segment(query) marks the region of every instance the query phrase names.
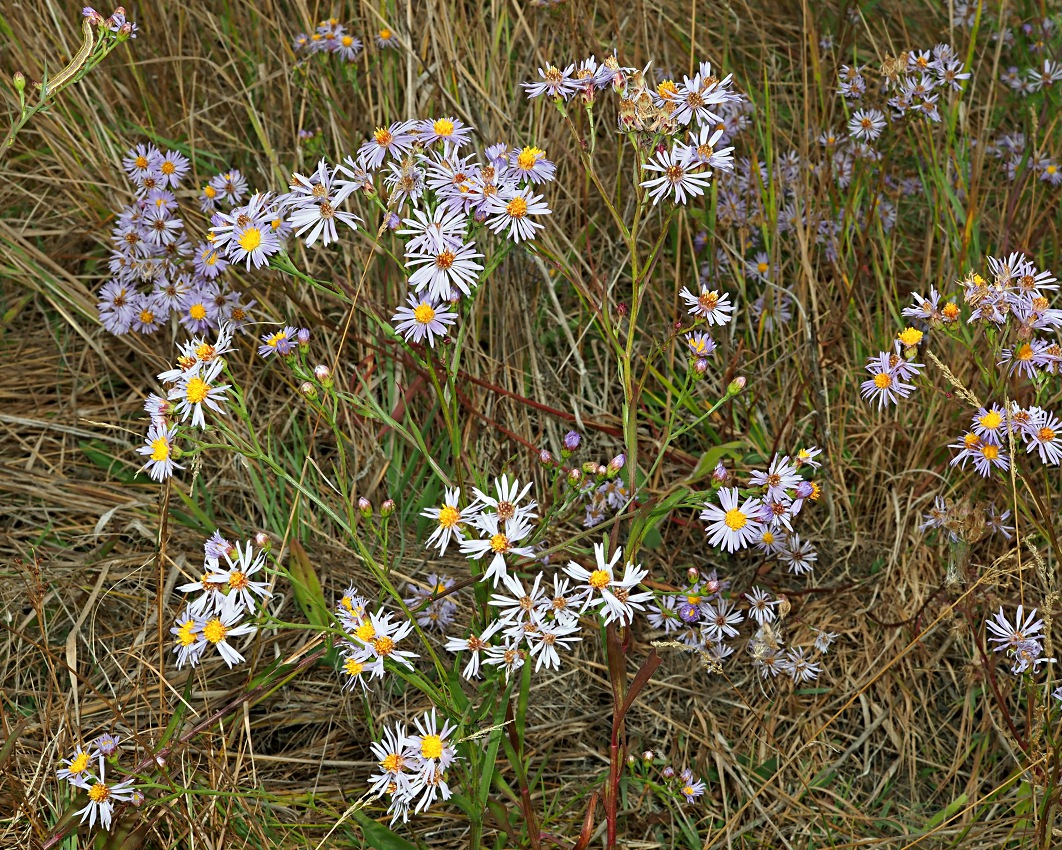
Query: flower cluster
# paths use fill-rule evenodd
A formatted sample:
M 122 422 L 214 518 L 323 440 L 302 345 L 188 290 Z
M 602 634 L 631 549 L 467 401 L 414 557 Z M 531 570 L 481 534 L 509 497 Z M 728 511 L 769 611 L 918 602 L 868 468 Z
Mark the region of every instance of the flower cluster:
M 392 815 L 392 826 L 400 817 L 403 822 L 407 821 L 411 809 L 416 813 L 424 812 L 436 799 L 448 800 L 452 796 L 446 780 L 446 772 L 458 757 L 452 739 L 456 727 L 444 718 L 441 725 L 435 708 L 414 721 L 417 732 L 409 734 L 406 726 L 400 722 L 384 730 L 380 740 L 372 743 L 371 750 L 378 766 L 377 772 L 370 777 L 370 793 L 390 798 L 388 813 Z
M 426 578 L 426 586 L 415 584 L 408 585 L 407 589 L 410 594 L 404 601 L 407 607 L 412 611 L 417 622 L 421 627 L 432 631 L 443 632 L 452 624 L 459 606 L 453 597 L 454 580 L 446 576 L 430 572 Z
M 202 333 L 227 323 L 240 330 L 248 320 L 255 301 L 245 302 L 240 292 L 231 289 L 223 276 L 230 261 L 210 239 L 192 243 L 176 197 L 191 166 L 188 158 L 174 150 L 163 152 L 151 144 L 140 144 L 126 153 L 123 163 L 127 174 L 136 187 L 136 200 L 118 212 L 111 239 L 113 248 L 109 262 L 111 278 L 99 291 L 97 307 L 102 325 L 115 336 L 131 332 L 153 334 L 174 315 L 190 333 Z M 237 170 L 217 175 L 203 189 L 200 208 L 211 213 L 218 203 L 236 204 L 246 190 L 246 182 Z
M 201 578 L 178 587 L 190 600 L 183 607 L 170 631 L 174 636 L 178 670 L 186 664 L 194 667 L 199 664 L 209 647 L 213 646 L 229 668 L 243 662 L 244 658 L 229 642 L 232 638 L 254 634 L 258 629 L 245 620 L 253 618 L 264 601 L 272 596 L 269 583 L 252 578 L 264 569 L 266 549 L 256 552 L 250 540 L 243 545 L 230 543 L 216 531 L 204 544 L 204 563 Z M 263 533 L 253 542 L 268 545 L 268 539 Z
M 717 495 L 719 504 L 707 502 L 699 517 L 707 523 L 706 532 L 710 545 L 731 553 L 751 547 L 787 566 L 790 572 L 799 575 L 812 572 L 817 555 L 809 543 L 802 541 L 793 529 L 793 522 L 808 500 L 815 501 L 821 496 L 821 487 L 817 482 L 806 480 L 800 472 L 802 468 L 817 469 L 822 465 L 815 459 L 821 452 L 818 448 L 803 449 L 794 456 L 774 456 L 766 471 L 753 471 L 745 495 L 735 486 L 722 486 L 731 482 L 731 474 L 720 464 L 713 476 L 713 483 L 719 487 Z
M 319 23 L 311 34 L 299 33 L 292 42 L 292 49 L 297 54 L 313 55 L 319 53 L 330 53 L 347 62 L 355 62 L 361 54 L 364 46 L 362 40 L 350 33 L 344 25 L 336 18 L 330 18 Z M 395 33 L 390 28 L 384 27 L 379 30 L 374 40 L 378 48 L 385 49 L 393 49 L 399 47 L 399 41 Z
M 398 644 L 413 631 L 413 623 L 409 621 L 396 621 L 394 615 L 381 607 L 374 612 L 368 599 L 358 594 L 356 588 L 351 586 L 341 596 L 335 610 L 336 617 L 344 633 L 338 644 L 343 655 L 342 670 L 347 677 L 346 687 L 351 688 L 356 684 L 366 687 L 366 678 L 380 679 L 386 673 L 385 660 L 412 670 L 411 659 L 418 657 L 417 653 L 397 648 Z
M 81 815 L 81 823 L 88 821 L 90 829 L 98 821 L 103 829 L 110 830 L 115 806 L 119 803 L 131 803 L 138 806 L 144 802 L 144 794 L 135 788 L 133 778 L 108 783 L 105 776 L 106 760 L 117 753 L 120 741 L 118 736 L 103 734 L 91 742 L 87 750 L 80 746 L 75 749 L 73 755 L 61 762 L 62 766 L 56 773 L 57 779 L 68 782 L 73 788 L 86 792 L 89 802 L 84 808 L 77 811 L 74 815 Z

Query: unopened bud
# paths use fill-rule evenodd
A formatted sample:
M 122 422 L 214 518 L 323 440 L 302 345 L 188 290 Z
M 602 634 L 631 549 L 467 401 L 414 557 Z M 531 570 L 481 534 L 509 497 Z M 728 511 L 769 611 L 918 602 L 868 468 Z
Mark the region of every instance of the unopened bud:
M 687 578 L 691 585 L 699 579 L 699 570 L 695 567 L 690 566 L 687 571 Z
M 106 22 L 101 14 L 91 7 L 83 7 L 82 12 L 83 17 L 87 17 L 92 25 L 98 27 Z
M 258 531 L 253 538 L 255 546 L 264 551 L 268 551 L 271 549 L 272 543 L 271 539 L 268 534 L 262 531 Z
M 357 501 L 357 508 L 363 518 L 368 519 L 373 516 L 373 507 L 370 501 L 364 497 L 360 497 Z
M 122 42 L 127 41 L 132 33 L 133 27 L 132 23 L 126 22 L 122 24 L 117 33 L 117 41 Z
M 542 449 L 539 454 L 539 463 L 546 468 L 551 468 L 554 464 L 554 459 L 551 453 L 548 450 Z
M 745 387 L 747 383 L 747 379 L 743 376 L 738 376 L 729 383 L 727 390 L 727 396 L 734 396 L 741 392 Z
M 396 505 L 393 499 L 389 498 L 383 502 L 380 507 L 380 516 L 386 519 L 394 513 Z
M 307 350 L 310 339 L 310 331 L 306 328 L 300 328 L 297 333 L 297 339 L 300 346 L 303 350 Z
M 326 364 L 318 364 L 314 369 L 315 378 L 326 388 L 333 386 L 333 381 L 331 369 Z
M 611 460 L 607 466 L 607 473 L 609 477 L 615 477 L 625 466 L 626 458 L 624 453 L 620 453 Z
M 713 470 L 711 478 L 712 487 L 720 487 L 724 486 L 730 481 L 731 477 L 730 473 L 723 465 L 721 460 Z
M 645 750 L 642 755 L 643 760 L 648 763 L 653 761 L 654 757 L 654 753 L 650 750 Z
M 631 753 L 627 758 L 627 763 L 628 767 L 634 767 L 637 761 L 636 757 Z
M 661 770 L 661 774 L 664 778 L 669 779 L 675 777 L 675 771 L 674 767 L 670 765 L 665 765 Z
M 573 430 L 566 433 L 563 439 L 562 457 L 567 458 L 579 448 L 581 441 L 581 437 L 578 432 Z
M 12 77 L 12 82 L 16 91 L 20 92 L 24 91 L 26 84 L 26 76 L 21 72 L 15 72 Z
M 605 479 L 607 472 L 607 467 L 604 465 L 598 464 L 595 470 L 595 474 L 598 479 Z
M 573 487 L 577 487 L 581 484 L 583 475 L 581 470 L 577 468 L 569 470 L 567 477 L 568 483 Z
M 589 476 L 593 476 L 597 474 L 598 470 L 598 464 L 593 461 L 587 461 L 582 464 L 581 468 L 583 473 Z
M 385 218 L 385 224 L 388 229 L 392 231 L 397 230 L 401 224 L 401 220 L 397 214 L 393 212 L 389 212 Z
M 308 381 L 303 381 L 300 386 L 300 392 L 309 399 L 313 400 L 317 398 L 318 394 L 316 386 L 312 383 Z
M 709 370 L 709 361 L 705 358 L 697 358 L 693 363 L 694 376 L 698 379 L 705 377 Z

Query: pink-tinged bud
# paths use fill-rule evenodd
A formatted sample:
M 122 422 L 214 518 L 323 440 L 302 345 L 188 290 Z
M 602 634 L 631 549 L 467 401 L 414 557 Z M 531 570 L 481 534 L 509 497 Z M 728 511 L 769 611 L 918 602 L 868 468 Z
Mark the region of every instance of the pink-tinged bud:
M 612 86 L 615 93 L 622 96 L 626 92 L 627 82 L 625 74 L 621 71 L 616 71 L 612 77 Z
M 710 595 L 718 593 L 722 588 L 722 582 L 717 578 L 709 578 L 704 585 L 704 590 Z
M 272 546 L 272 542 L 270 536 L 266 533 L 262 531 L 258 531 L 253 538 L 255 546 L 256 546 L 263 551 L 269 551 Z
M 698 580 L 699 576 L 699 570 L 695 567 L 689 567 L 687 571 L 687 577 L 688 581 L 692 584 Z
M 165 766 L 167 762 L 165 756 L 158 755 L 154 757 L 157 764 L 160 768 Z
M 380 516 L 386 519 L 394 513 L 396 506 L 395 501 L 389 498 L 383 502 L 380 507 Z
M 127 13 L 126 10 L 123 6 L 119 6 L 114 9 L 112 15 L 115 17 L 120 17 L 125 18 Z
M 364 497 L 360 497 L 357 501 L 357 507 L 359 512 L 363 518 L 368 519 L 373 516 L 373 507 L 370 501 Z
M 582 471 L 585 475 L 592 476 L 596 475 L 598 470 L 598 464 L 593 461 L 585 461 L 581 467 Z
M 331 370 L 326 364 L 318 364 L 314 369 L 314 373 L 315 377 L 322 386 L 326 388 L 333 386 L 333 379 Z
M 628 767 L 634 767 L 637 761 L 636 757 L 632 753 L 627 758 L 627 763 Z
M 101 14 L 91 7 L 83 7 L 82 12 L 83 17 L 88 18 L 91 25 L 98 27 L 104 24 L 105 20 Z
M 12 83 L 16 91 L 20 92 L 24 91 L 26 84 L 26 76 L 21 72 L 15 72 L 12 77 Z
M 719 462 L 712 472 L 711 481 L 713 486 L 725 486 L 731 479 L 731 473 L 723 466 L 722 462 Z
M 313 400 L 318 397 L 317 387 L 309 381 L 303 381 L 300 386 L 300 392 L 309 399 Z
M 577 468 L 574 468 L 568 471 L 567 479 L 570 486 L 577 487 L 582 483 L 583 474 L 581 470 Z
M 607 466 L 598 464 L 596 467 L 595 472 L 596 477 L 600 480 L 605 478 L 607 474 Z
M 546 468 L 551 468 L 554 464 L 554 459 L 551 453 L 548 450 L 542 449 L 539 454 L 539 463 Z
M 647 750 L 643 752 L 642 757 L 645 762 L 648 763 L 652 762 L 654 758 L 654 754 L 651 750 Z
M 705 358 L 697 358 L 693 363 L 694 376 L 698 379 L 705 377 L 709 370 L 710 365 L 708 360 Z
M 670 779 L 674 777 L 676 773 L 674 767 L 670 765 L 665 765 L 661 770 L 661 775 L 666 779 Z
M 727 396 L 734 396 L 741 392 L 745 387 L 747 383 L 747 379 L 743 376 L 738 376 L 729 383 L 727 390 Z
M 611 460 L 609 462 L 607 466 L 607 473 L 609 477 L 613 477 L 619 473 L 625 466 L 626 462 L 626 457 L 624 453 L 620 453 Z
M 122 24 L 117 33 L 117 41 L 122 42 L 128 40 L 133 30 L 133 25 L 129 21 Z

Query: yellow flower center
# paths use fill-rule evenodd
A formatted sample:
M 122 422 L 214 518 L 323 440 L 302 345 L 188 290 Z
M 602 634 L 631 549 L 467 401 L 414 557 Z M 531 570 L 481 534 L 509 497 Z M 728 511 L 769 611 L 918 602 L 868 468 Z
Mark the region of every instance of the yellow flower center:
M 775 539 L 775 535 L 769 530 L 764 532 L 761 539 L 763 543 L 769 545 L 773 543 Z
M 879 373 L 874 376 L 874 383 L 877 388 L 884 389 L 890 387 L 892 383 L 892 377 L 887 373 Z
M 371 622 L 365 622 L 356 629 L 355 636 L 361 640 L 367 642 L 371 641 L 376 636 L 375 628 Z
M 517 158 L 517 165 L 521 170 L 528 171 L 532 169 L 539 158 L 545 155 L 544 151 L 532 146 L 523 148 Z
M 682 788 L 682 793 L 686 796 L 690 796 L 694 794 L 694 789 L 689 785 L 687 785 Z
M 438 119 L 433 122 L 433 132 L 440 137 L 445 137 L 451 135 L 454 130 L 454 126 L 453 122 L 447 119 Z
M 68 768 L 69 772 L 75 774 L 80 773 L 87 768 L 89 761 L 89 757 L 87 753 L 81 752 L 72 760 Z
M 217 263 L 217 252 L 211 249 L 203 252 L 202 258 L 204 265 L 213 266 Z
M 975 434 L 969 433 L 964 436 L 964 443 L 967 449 L 971 449 L 977 446 L 980 442 L 980 438 Z
M 518 196 L 510 201 L 506 207 L 506 211 L 509 216 L 516 219 L 520 219 L 527 215 L 528 205 L 524 198 Z
M 201 403 L 206 399 L 211 388 L 204 380 L 197 376 L 189 379 L 185 392 L 187 401 L 191 404 L 196 404 Z
M 898 338 L 906 347 L 912 347 L 919 344 L 924 335 L 923 332 L 915 328 L 910 327 L 898 334 Z
M 166 461 L 170 454 L 170 446 L 166 437 L 161 437 L 151 442 L 152 453 L 149 458 L 153 461 Z
M 952 302 L 947 303 L 942 310 L 943 316 L 949 320 L 953 320 L 958 317 L 960 311 L 958 305 Z
M 768 263 L 764 262 L 757 263 L 757 271 L 761 274 L 766 273 L 769 267 Z
M 1048 174 L 1052 174 L 1056 173 L 1058 167 L 1052 164 L 1047 166 L 1046 171 Z
M 748 523 L 748 518 L 743 512 L 736 508 L 727 511 L 724 518 L 725 525 L 732 530 L 737 531 L 744 527 Z
M 665 99 L 678 93 L 678 88 L 674 81 L 670 80 L 663 80 L 657 87 L 658 94 Z
M 239 246 L 248 253 L 252 252 L 260 246 L 262 242 L 262 235 L 260 230 L 256 227 L 248 227 L 240 236 L 238 240 Z
M 1056 436 L 1056 432 L 1049 427 L 1046 426 L 1039 429 L 1037 433 L 1038 439 L 1043 442 L 1053 442 Z
M 818 500 L 821 494 L 821 485 L 817 482 L 812 482 L 812 493 L 810 497 L 813 500 Z
M 606 570 L 597 569 L 592 572 L 588 580 L 588 584 L 592 587 L 599 590 L 604 588 L 610 584 L 611 580 L 610 574 Z
M 387 28 L 379 30 L 379 38 L 385 41 L 390 40 L 393 34 L 391 30 Z
M 490 548 L 496 553 L 503 553 L 507 551 L 509 547 L 509 541 L 506 535 L 501 533 L 497 533 L 490 538 Z
M 286 331 L 279 331 L 268 338 L 265 342 L 266 345 L 272 348 L 276 348 L 280 341 L 287 339 Z
M 244 572 L 236 570 L 231 572 L 228 579 L 228 584 L 230 589 L 236 591 L 247 589 L 249 581 L 246 574 Z
M 189 314 L 191 318 L 197 321 L 201 321 L 205 319 L 207 314 L 205 306 L 201 303 L 192 304 L 189 310 Z
M 374 132 L 374 140 L 376 144 L 382 147 L 386 147 L 391 144 L 393 140 L 393 136 L 388 129 L 382 128 L 377 128 Z
M 998 458 L 999 454 L 999 449 L 995 445 L 989 444 L 985 444 L 981 450 L 984 457 L 989 460 L 994 460 Z
M 149 162 L 146 156 L 141 155 L 136 157 L 135 161 L 135 165 L 137 169 L 145 169 L 149 166 Z
M 177 636 L 177 640 L 182 646 L 187 647 L 195 642 L 195 633 L 194 635 L 195 620 L 189 619 L 181 624 Z
M 443 750 L 443 744 L 440 736 L 436 735 L 427 735 L 422 738 L 421 745 L 421 753 L 423 758 L 430 759 L 436 759 L 441 757 Z
M 713 311 L 717 306 L 720 300 L 719 295 L 717 291 L 702 291 L 698 298 L 698 306 L 703 310 L 707 312 Z
M 377 654 L 381 656 L 388 656 L 395 649 L 395 643 L 390 637 L 382 636 L 373 641 L 373 647 Z
M 439 510 L 438 524 L 444 528 L 453 528 L 460 520 L 460 512 L 454 507 L 446 505 Z
M 1029 343 L 1025 343 L 1019 348 L 1015 354 L 1015 359 L 1022 361 L 1028 361 L 1032 359 L 1033 355 L 1033 349 Z
M 360 675 L 364 668 L 364 664 L 352 657 L 348 657 L 344 663 L 344 672 L 350 676 L 355 676 Z
M 443 270 L 447 270 L 451 268 L 456 258 L 455 253 L 447 248 L 435 257 L 435 263 L 438 268 Z
M 203 193 L 205 197 L 212 200 L 217 196 L 217 191 L 211 184 L 206 184 L 203 188 Z
M 386 773 L 398 773 L 404 768 L 404 759 L 402 755 L 398 753 L 390 753 L 379 763 Z
M 227 629 L 220 619 L 215 617 L 208 621 L 203 629 L 203 636 L 211 643 L 215 645 L 226 640 L 227 633 Z
M 154 312 L 149 309 L 142 309 L 139 315 L 141 323 L 146 324 L 152 324 L 156 318 Z
M 413 311 L 414 319 L 418 322 L 425 325 L 431 323 L 435 318 L 436 312 L 430 304 L 424 302 L 415 307 Z
M 353 38 L 350 36 L 344 36 L 341 38 L 341 42 L 344 47 L 350 47 L 353 43 Z
M 990 410 L 983 416 L 978 419 L 981 426 L 988 430 L 994 430 L 999 427 L 1002 421 L 1002 418 L 999 413 L 994 410 Z
M 176 169 L 175 165 L 171 161 L 167 160 L 162 163 L 161 168 L 162 173 L 166 175 L 171 175 L 175 173 Z
M 693 605 L 698 605 L 701 601 L 701 597 L 698 595 L 687 595 L 687 600 L 688 604 Z
M 101 782 L 92 786 L 88 792 L 88 796 L 91 801 L 97 803 L 104 803 L 110 796 L 111 792 L 109 787 L 105 784 Z

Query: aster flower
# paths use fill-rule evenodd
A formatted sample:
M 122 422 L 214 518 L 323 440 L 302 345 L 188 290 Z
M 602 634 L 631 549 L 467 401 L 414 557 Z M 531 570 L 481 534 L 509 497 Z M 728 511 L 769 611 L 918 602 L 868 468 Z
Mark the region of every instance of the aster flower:
M 159 189 L 168 186 L 172 188 L 177 188 L 180 182 L 190 169 L 190 162 L 187 157 L 175 151 L 168 151 L 164 154 L 156 150 L 151 165 L 152 170 L 160 175 L 159 180 Z
M 517 555 L 529 558 L 534 556 L 533 547 L 516 545 L 529 536 L 533 528 L 524 516 L 518 515 L 503 521 L 496 512 L 480 513 L 476 519 L 476 526 L 484 536 L 478 539 L 468 538 L 459 541 L 462 554 L 473 560 L 480 560 L 487 554 L 494 555 L 483 577 L 484 582 L 490 578 L 495 586 L 507 576 L 505 555 Z
M 897 404 L 900 398 L 907 398 L 916 387 L 903 381 L 900 376 L 896 374 L 888 353 L 880 352 L 878 356 L 870 358 L 865 369 L 873 376 L 861 384 L 861 394 L 863 398 L 870 400 L 877 399 L 879 410 L 890 404 Z
M 147 471 L 153 480 L 160 482 L 172 475 L 175 469 L 184 469 L 172 458 L 173 443 L 177 434 L 177 426 L 167 428 L 166 424 L 153 422 L 149 427 L 145 441 L 145 445 L 137 449 L 138 453 L 149 458 L 142 469 Z
M 347 33 L 342 33 L 336 40 L 333 50 L 344 61 L 351 62 L 355 61 L 362 51 L 363 47 L 362 41 L 358 38 Z
M 610 559 L 606 559 L 604 543 L 594 543 L 596 565 L 594 570 L 588 570 L 572 560 L 563 571 L 584 586 L 580 594 L 583 601 L 581 612 L 590 607 L 602 606 L 603 621 L 606 625 L 614 620 L 621 626 L 632 624 L 636 610 L 645 611 L 644 603 L 652 598 L 652 592 L 631 593 L 632 589 L 648 575 L 648 571 L 628 561 L 625 565 L 622 578 L 615 575 L 615 565 L 622 557 L 622 548 L 618 547 Z
M 250 270 L 252 263 L 257 269 L 267 265 L 270 257 L 280 251 L 281 245 L 274 229 L 269 221 L 264 219 L 251 219 L 246 225 L 238 225 L 233 229 L 231 241 L 228 246 L 229 255 L 234 263 L 245 262 L 246 270 Z
M 461 674 L 466 680 L 479 679 L 481 660 L 481 654 L 490 648 L 490 641 L 497 632 L 503 628 L 505 624 L 500 621 L 494 621 L 488 625 L 486 629 L 478 635 L 472 633 L 466 638 L 448 638 L 444 646 L 449 652 L 469 652 L 468 661 Z
M 94 752 L 84 750 L 79 744 L 70 758 L 61 760 L 62 767 L 56 773 L 56 777 L 61 780 L 65 780 L 71 784 L 80 787 L 79 783 L 83 782 L 87 777 L 92 775 L 92 764 L 95 758 Z
M 517 624 L 536 619 L 546 592 L 541 587 L 543 573 L 537 573 L 530 590 L 526 590 L 519 578 L 513 575 L 506 575 L 503 580 L 503 584 L 510 595 L 495 593 L 490 597 L 488 604 L 498 609 L 498 621 L 506 625 Z
M 780 665 L 782 670 L 795 682 L 811 681 L 817 679 L 820 672 L 820 664 L 812 662 L 806 657 L 804 648 L 788 649 L 785 659 Z
M 174 409 L 175 415 L 180 415 L 183 423 L 191 414 L 193 427 L 205 428 L 204 406 L 219 414 L 225 414 L 218 402 L 227 401 L 225 392 L 230 385 L 219 385 L 215 383 L 224 365 L 223 360 L 216 360 L 200 372 L 182 377 L 168 395 L 169 400 L 178 402 Z
M 559 649 L 570 649 L 572 644 L 581 641 L 582 637 L 577 634 L 580 629 L 578 621 L 574 619 L 565 619 L 548 623 L 540 624 L 537 632 L 528 635 L 528 641 L 531 647 L 530 653 L 532 657 L 537 657 L 535 668 L 536 672 L 543 667 L 555 670 L 560 669 L 560 660 Z
M 239 170 L 233 169 L 219 174 L 212 178 L 209 185 L 216 191 L 219 199 L 226 201 L 230 205 L 236 205 L 241 200 L 248 190 L 248 184 L 246 179 Z
M 265 561 L 265 551 L 259 551 L 256 556 L 249 540 L 242 549 L 237 542 L 234 558 L 227 549 L 223 554 L 228 568 L 220 568 L 219 562 L 214 562 L 213 568 L 208 574 L 205 580 L 213 584 L 217 584 L 227 591 L 225 598 L 226 603 L 230 608 L 243 609 L 249 614 L 255 614 L 257 600 L 263 600 L 272 596 L 266 582 L 252 581 L 251 576 L 263 569 Z
M 700 780 L 694 780 L 690 779 L 685 779 L 679 790 L 686 802 L 692 804 L 703 795 L 706 789 L 705 783 Z
M 711 641 L 720 642 L 728 638 L 736 637 L 739 633 L 736 627 L 745 619 L 740 611 L 736 610 L 730 600 L 720 599 L 715 603 L 704 603 L 704 633 Z
M 470 140 L 472 129 L 459 120 L 451 116 L 446 118 L 426 119 L 416 123 L 412 129 L 417 141 L 427 147 L 437 142 L 442 142 L 451 146 L 454 150 L 458 149 Z
M 860 109 L 855 112 L 850 119 L 847 127 L 850 137 L 871 141 L 878 138 L 886 125 L 885 116 L 879 109 Z
M 408 306 L 399 306 L 392 318 L 396 331 L 402 333 L 406 340 L 421 343 L 426 336 L 429 346 L 433 347 L 436 337 L 446 337 L 449 328 L 457 319 L 457 314 L 452 312 L 446 304 L 436 304 L 430 293 L 420 297 L 412 294 L 408 296 Z
M 535 184 L 545 183 L 553 180 L 556 172 L 556 166 L 546 158 L 545 151 L 534 146 L 527 146 L 521 149 L 513 149 L 508 158 L 508 166 L 509 176 L 527 180 Z
M 711 172 L 705 170 L 697 171 L 702 166 L 700 162 L 689 148 L 683 145 L 676 145 L 671 149 L 658 152 L 643 168 L 647 171 L 658 173 L 660 176 L 641 181 L 640 185 L 649 190 L 649 196 L 655 205 L 666 196 L 673 193 L 675 203 L 685 204 L 689 196 L 701 196 L 710 184 Z
M 370 777 L 369 792 L 381 796 L 388 792 L 408 799 L 419 793 L 421 782 L 414 772 L 416 765 L 416 759 L 412 752 L 413 740 L 408 734 L 404 724 L 396 723 L 393 729 L 385 727 L 380 741 L 370 744 L 370 750 L 379 767 L 379 772 Z
M 506 231 L 509 239 L 516 243 L 535 238 L 535 231 L 545 226 L 527 216 L 549 215 L 551 211 L 539 195 L 534 195 L 530 187 L 524 187 L 491 196 L 486 202 L 487 226 L 494 232 L 500 234 Z
M 476 503 L 483 508 L 493 508 L 499 520 L 504 521 L 515 519 L 528 520 L 536 518 L 537 501 L 533 499 L 521 504 L 531 489 L 533 482 L 527 482 L 521 490 L 518 479 L 514 478 L 510 480 L 508 476 L 504 474 L 494 480 L 494 491 L 496 495 L 492 495 L 473 487 Z
M 795 467 L 790 464 L 790 459 L 788 455 L 781 457 L 774 455 L 767 471 L 753 471 L 750 476 L 750 487 L 765 487 L 764 498 L 769 499 L 781 499 L 787 497 L 787 492 L 802 482 L 802 478 L 796 471 Z
M 258 630 L 255 626 L 241 622 L 244 612 L 242 607 L 226 606 L 212 614 L 201 615 L 198 619 L 195 635 L 200 657 L 210 645 L 214 646 L 229 668 L 245 660 L 243 656 L 229 644 L 228 640 L 234 637 L 253 634 Z
M 526 652 L 519 648 L 519 642 L 507 640 L 504 644 L 489 647 L 486 651 L 486 658 L 483 659 L 483 663 L 491 666 L 502 667 L 505 671 L 506 681 L 508 682 L 513 673 L 522 667 L 526 659 Z
M 262 344 L 258 348 L 258 354 L 264 358 L 275 355 L 286 356 L 294 352 L 297 341 L 298 330 L 291 326 L 286 326 L 276 331 L 262 335 L 261 340 Z
M 529 99 L 546 95 L 552 98 L 560 98 L 566 100 L 579 88 L 579 83 L 573 79 L 575 64 L 570 64 L 563 71 L 552 65 L 547 65 L 545 69 L 539 68 L 538 72 L 540 80 L 521 83 L 522 87 L 526 90 Z
M 426 542 L 426 546 L 434 546 L 439 550 L 439 554 L 443 555 L 451 539 L 455 537 L 460 541 L 465 538 L 461 526 L 477 517 L 480 501 L 475 501 L 463 510 L 458 508 L 460 493 L 460 488 L 446 488 L 443 503 L 441 507 L 424 509 L 420 515 L 436 521 L 436 527 Z
M 697 296 L 684 287 L 679 293 L 689 308 L 688 313 L 704 319 L 709 326 L 716 325 L 722 326 L 731 320 L 734 307 L 729 301 L 729 296 L 726 292 L 721 295 L 717 290 L 711 290 L 706 287 L 702 288 Z
M 413 623 L 409 621 L 398 623 L 392 621 L 392 614 L 381 609 L 377 613 L 372 613 L 351 633 L 351 637 L 357 642 L 360 648 L 354 655 L 359 661 L 363 662 L 374 678 L 382 677 L 385 671 L 384 660 L 390 660 L 400 665 L 412 669 L 411 659 L 418 657 L 417 653 L 397 649 L 397 644 L 413 631 Z
M 1024 434 L 1027 453 L 1038 452 L 1042 463 L 1057 466 L 1062 460 L 1062 421 L 1055 414 L 1037 407 L 1030 408 L 1030 422 Z
M 101 761 L 99 778 L 90 780 L 85 776 L 73 784 L 86 791 L 89 801 L 88 805 L 73 814 L 81 816 L 81 823 L 88 821 L 90 830 L 98 819 L 103 830 L 110 830 L 115 802 L 130 802 L 135 792 L 132 779 L 127 779 L 117 783 L 109 784 L 105 783 L 104 766 Z
M 385 27 L 379 30 L 375 38 L 375 42 L 378 47 L 382 49 L 397 49 L 400 45 L 397 34 L 389 28 Z
M 406 244 L 406 253 L 417 253 L 432 252 L 448 248 L 455 250 L 462 246 L 468 217 L 463 212 L 452 210 L 440 204 L 432 211 L 412 209 L 412 218 L 401 220 L 406 228 L 397 231 L 399 235 L 411 237 Z
M 198 641 L 198 634 L 201 628 L 201 621 L 198 613 L 189 606 L 179 614 L 170 632 L 175 638 L 175 644 L 173 650 L 177 655 L 176 666 L 179 671 L 185 664 L 189 664 L 193 667 L 197 666 L 206 647 L 206 643 Z
M 770 599 L 770 594 L 758 587 L 754 587 L 743 595 L 749 604 L 749 616 L 755 620 L 760 627 L 767 622 L 771 622 L 775 619 L 776 615 L 773 609 L 777 602 Z
M 484 266 L 474 261 L 484 255 L 475 251 L 475 242 L 457 245 L 447 244 L 433 246 L 422 252 L 406 250 L 406 267 L 415 269 L 409 277 L 409 285 L 419 293 L 427 289 L 430 296 L 440 301 L 449 298 L 452 291 L 459 290 L 467 296 L 471 295 L 472 290 L 478 283 L 478 273 Z
M 136 181 L 150 172 L 154 171 L 153 165 L 160 153 L 157 147 L 152 144 L 139 144 L 128 151 L 123 159 L 123 166 L 130 178 Z
M 721 488 L 718 492 L 720 506 L 708 502 L 699 517 L 710 525 L 706 529 L 710 545 L 722 548 L 731 553 L 751 545 L 759 536 L 763 526 L 757 518 L 760 507 L 760 500 L 750 497 L 739 507 L 739 491 L 735 488 Z
M 327 247 L 330 243 L 338 241 L 337 221 L 346 225 L 355 232 L 362 220 L 357 215 L 338 209 L 339 199 L 330 197 L 323 197 L 318 199 L 302 201 L 298 206 L 293 206 L 287 217 L 288 222 L 294 230 L 297 237 L 301 237 L 306 233 L 305 244 L 310 248 L 320 236 L 323 247 Z
M 817 560 L 817 555 L 810 543 L 801 540 L 798 534 L 792 534 L 787 539 L 786 544 L 778 556 L 779 560 L 787 565 L 788 571 L 799 576 L 814 571 L 814 564 Z
M 989 477 L 994 467 L 1006 471 L 1009 467 L 1009 457 L 998 445 L 984 442 L 974 433 L 968 432 L 959 443 L 949 444 L 949 448 L 957 448 L 961 450 L 950 462 L 951 467 L 960 464 L 964 467 L 967 459 L 972 460 L 977 471 L 982 477 Z
M 1002 606 L 985 624 L 990 636 L 987 642 L 995 644 L 992 649 L 997 652 L 1008 650 L 1012 650 L 1025 641 L 1034 640 L 1038 641 L 1042 640 L 1043 619 L 1036 620 L 1037 609 L 1033 609 L 1026 618 L 1023 606 L 1019 604 L 1013 626 L 1006 616 Z

